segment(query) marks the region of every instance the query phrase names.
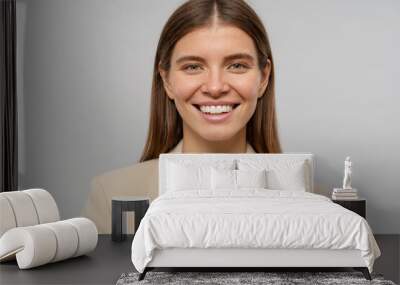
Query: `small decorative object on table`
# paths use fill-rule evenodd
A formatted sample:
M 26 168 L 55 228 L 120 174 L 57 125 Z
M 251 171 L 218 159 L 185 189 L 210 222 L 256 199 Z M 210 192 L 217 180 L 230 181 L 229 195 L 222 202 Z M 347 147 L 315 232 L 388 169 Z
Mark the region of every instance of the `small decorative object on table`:
M 123 233 L 123 226 L 126 222 L 123 213 L 129 211 L 134 211 L 135 219 L 135 232 L 139 226 L 141 220 L 144 216 L 149 206 L 149 197 L 122 196 L 121 196 L 119 197 L 112 197 L 112 241 L 122 241 L 126 238 L 126 234 Z
M 351 187 L 352 164 L 352 163 L 349 156 L 347 156 L 345 162 L 344 175 L 343 184 L 343 188 L 335 188 L 333 189 L 332 198 L 334 200 L 354 200 L 358 199 L 358 194 L 357 189 Z
M 347 156 L 344 165 L 344 169 L 343 188 L 334 188 L 332 194 L 332 198 L 333 202 L 338 204 L 345 208 L 350 210 L 356 213 L 365 218 L 366 218 L 366 200 L 359 198 L 357 189 L 352 188 L 351 184 L 352 168 L 352 163 L 349 156 Z

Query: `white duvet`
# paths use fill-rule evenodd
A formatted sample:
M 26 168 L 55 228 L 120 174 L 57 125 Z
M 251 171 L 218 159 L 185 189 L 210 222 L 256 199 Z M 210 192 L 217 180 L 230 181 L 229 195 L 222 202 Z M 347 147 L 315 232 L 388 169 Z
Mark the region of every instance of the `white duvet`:
M 136 269 L 141 273 L 152 258 L 154 249 L 175 248 L 273 248 L 358 249 L 370 272 L 372 271 L 374 260 L 380 256 L 380 252 L 369 226 L 365 219 L 354 213 L 334 203 L 328 198 L 324 196 L 307 192 L 258 189 L 242 189 L 238 191 L 180 191 L 163 194 L 152 202 L 135 235 L 132 245 L 132 261 Z

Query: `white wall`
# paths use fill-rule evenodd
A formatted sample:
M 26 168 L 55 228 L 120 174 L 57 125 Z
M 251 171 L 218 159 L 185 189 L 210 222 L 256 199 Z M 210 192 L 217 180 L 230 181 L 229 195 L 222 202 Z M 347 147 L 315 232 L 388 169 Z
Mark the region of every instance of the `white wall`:
M 17 0 L 19 37 L 18 56 L 19 77 L 18 90 L 20 109 L 20 188 L 41 187 L 49 190 L 56 197 L 63 219 L 79 215 L 87 196 L 91 178 L 100 173 L 134 163 L 138 160 L 144 143 L 148 125 L 152 66 L 157 43 L 162 27 L 170 14 L 182 1 L 82 0 L 78 1 L 56 0 Z M 325 1 L 315 0 L 292 1 L 252 0 L 250 2 L 266 24 L 272 46 L 277 76 L 277 106 L 280 135 L 285 152 L 311 152 L 316 154 L 316 184 L 320 192 L 327 195 L 332 187 L 339 187 L 342 181 L 344 158 L 349 154 L 353 160 L 353 184 L 367 200 L 368 220 L 375 233 L 400 233 L 400 193 L 397 178 L 400 159 L 400 128 L 399 99 L 400 1 L 380 0 Z

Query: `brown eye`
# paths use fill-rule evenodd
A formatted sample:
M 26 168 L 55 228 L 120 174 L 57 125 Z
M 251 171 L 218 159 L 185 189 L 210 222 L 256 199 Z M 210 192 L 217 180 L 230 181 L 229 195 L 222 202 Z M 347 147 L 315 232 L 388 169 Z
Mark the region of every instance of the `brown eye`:
M 245 65 L 240 63 L 235 63 L 230 66 L 235 68 L 233 69 L 245 69 L 249 68 Z
M 190 65 L 186 65 L 183 69 L 187 71 L 194 71 L 198 70 L 199 66 L 200 65 L 191 64 Z

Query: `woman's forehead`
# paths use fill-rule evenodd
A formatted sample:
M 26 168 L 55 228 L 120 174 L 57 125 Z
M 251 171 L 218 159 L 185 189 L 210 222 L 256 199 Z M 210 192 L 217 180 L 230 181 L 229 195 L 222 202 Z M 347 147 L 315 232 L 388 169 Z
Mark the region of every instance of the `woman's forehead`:
M 187 34 L 179 40 L 176 44 L 172 55 L 172 59 L 175 60 L 183 56 L 193 56 L 191 55 L 200 56 L 205 58 L 220 57 L 224 57 L 227 55 L 240 53 L 249 54 L 256 58 L 256 50 L 252 38 L 244 31 L 234 26 L 222 25 L 214 25 L 212 26 L 199 28 Z

